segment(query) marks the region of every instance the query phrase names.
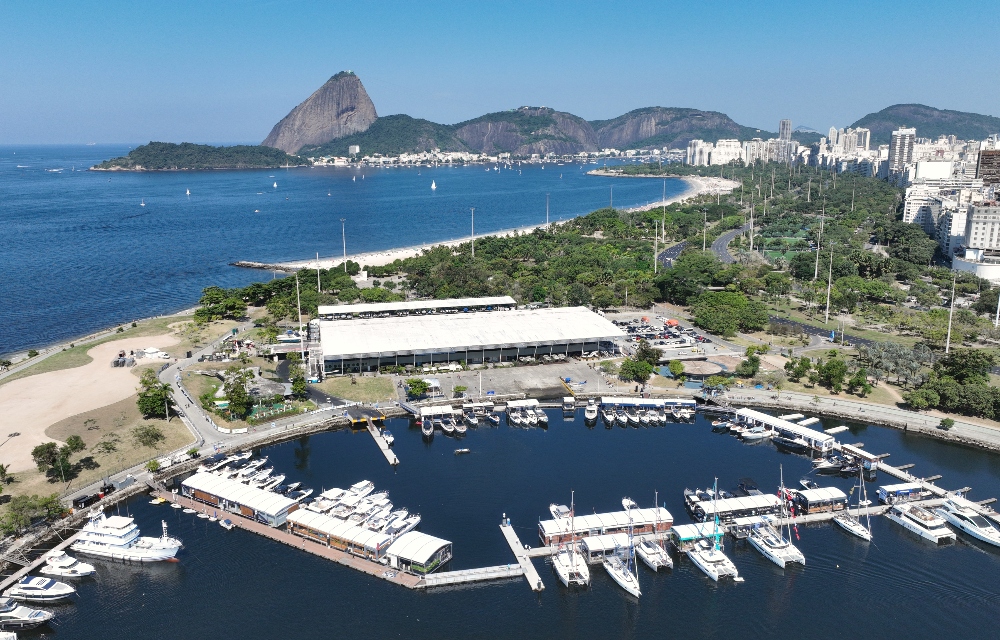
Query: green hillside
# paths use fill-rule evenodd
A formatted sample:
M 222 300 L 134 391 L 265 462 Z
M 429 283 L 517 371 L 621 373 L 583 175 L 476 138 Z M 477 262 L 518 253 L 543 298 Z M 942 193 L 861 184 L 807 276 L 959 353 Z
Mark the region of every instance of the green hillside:
M 1000 118 L 992 116 L 966 112 L 939 109 L 919 104 L 898 104 L 865 116 L 851 125 L 852 128 L 863 127 L 872 130 L 872 145 L 889 144 L 892 131 L 900 127 L 914 127 L 918 137 L 929 138 L 936 138 L 941 135 L 954 135 L 960 139 L 968 139 L 981 140 L 992 134 L 1000 133 Z
M 340 138 L 319 146 L 302 148 L 299 153 L 305 156 L 315 157 L 324 156 L 347 156 L 350 145 L 359 145 L 362 155 L 380 154 L 387 155 L 427 151 L 437 148 L 448 151 L 466 151 L 465 145 L 454 136 L 454 126 L 443 125 L 405 115 L 404 114 L 380 117 L 365 131 Z
M 189 143 L 179 143 L 152 142 L 134 149 L 126 156 L 116 158 L 105 161 L 91 168 L 95 170 L 122 170 L 145 171 L 224 169 L 260 169 L 309 164 L 307 160 L 270 147 L 246 145 L 224 146 L 219 147 Z

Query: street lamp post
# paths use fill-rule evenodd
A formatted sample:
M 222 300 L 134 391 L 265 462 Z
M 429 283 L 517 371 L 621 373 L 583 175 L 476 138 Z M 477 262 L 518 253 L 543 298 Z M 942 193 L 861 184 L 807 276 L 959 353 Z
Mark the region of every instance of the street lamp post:
M 474 212 L 475 208 L 473 207 L 471 210 L 471 250 L 472 258 L 476 257 L 475 256 L 475 243 L 474 220 Z
M 347 272 L 347 264 L 346 241 L 346 234 L 345 225 L 346 219 L 342 217 L 340 220 L 342 224 L 342 233 L 343 249 L 344 261 L 343 261 L 345 273 Z

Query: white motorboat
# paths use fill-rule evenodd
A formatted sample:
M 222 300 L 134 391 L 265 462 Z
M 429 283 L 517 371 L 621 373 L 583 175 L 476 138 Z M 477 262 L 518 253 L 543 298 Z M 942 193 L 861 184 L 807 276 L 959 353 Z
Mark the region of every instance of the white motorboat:
M 38 571 L 43 574 L 71 578 L 88 576 L 95 574 L 95 567 L 90 564 L 81 562 L 62 551 L 53 551 L 46 554 L 46 562 Z
M 841 513 L 834 517 L 834 522 L 843 529 L 849 533 L 858 537 L 866 541 L 872 540 L 870 515 L 867 508 L 865 512 L 866 523 L 862 524 L 859 518 L 851 513 L 850 506 Z M 860 510 L 862 505 L 867 506 L 871 503 L 868 501 L 864 483 L 863 471 L 859 471 L 858 500 L 857 512 L 859 517 L 861 512 Z
M 674 419 L 675 420 L 679 420 L 681 419 L 681 415 L 678 409 L 674 408 L 672 409 L 671 410 L 671 414 Z
M 33 629 L 44 624 L 53 618 L 53 612 L 34 609 L 21 605 L 11 598 L 0 598 L 0 630 L 7 631 L 16 631 Z
M 271 491 L 277 488 L 287 477 L 283 474 L 279 474 L 278 476 L 273 476 L 269 477 L 267 482 L 259 488 L 264 490 Z
M 467 423 L 471 426 L 478 426 L 479 420 L 475 414 L 471 411 L 465 413 L 464 418 Z
M 642 537 L 636 547 L 636 553 L 651 570 L 656 571 L 660 568 L 673 568 L 673 562 L 667 551 L 650 536 L 646 537 Z
M 585 409 L 584 413 L 585 421 L 591 423 L 596 422 L 598 417 L 599 411 L 594 399 L 590 399 Z
M 953 499 L 949 499 L 935 512 L 942 518 L 961 531 L 979 540 L 995 546 L 1000 546 L 1000 530 L 985 517 L 968 507 L 960 504 Z
M 538 418 L 534 411 L 522 411 L 522 422 L 530 426 L 537 426 L 538 422 Z
M 428 438 L 433 437 L 434 431 L 433 423 L 428 419 L 424 419 L 421 423 L 421 432 L 423 437 Z
M 121 516 L 106 516 L 102 511 L 93 516 L 80 532 L 78 539 L 71 545 L 71 549 L 83 554 L 123 561 L 138 562 L 148 562 L 168 560 L 175 557 L 182 545 L 181 541 L 168 535 L 166 522 L 162 521 L 162 534 L 159 538 L 147 537 L 140 537 L 140 531 L 134 523 L 133 518 Z
M 630 410 L 626 412 L 627 423 L 637 426 L 640 422 L 638 414 L 635 410 Z
M 236 474 L 238 478 L 245 478 L 255 472 L 267 462 L 267 456 L 250 462 L 245 466 Z
M 44 603 L 57 602 L 68 599 L 76 593 L 76 589 L 70 585 L 49 578 L 41 577 L 26 576 L 17 583 L 4 592 L 5 596 L 19 601 Z
M 383 429 L 381 434 L 387 445 L 388 446 L 392 446 L 394 443 L 394 436 L 389 430 Z
M 616 420 L 619 426 L 625 426 L 628 424 L 629 420 L 628 416 L 624 409 L 618 408 L 616 411 Z
M 681 419 L 686 421 L 692 419 L 694 415 L 693 411 L 685 408 L 679 409 L 679 414 Z
M 449 418 L 451 425 L 455 432 L 459 435 L 463 435 L 467 433 L 467 427 L 463 420 L 457 420 L 453 417 Z
M 522 426 L 522 421 L 519 412 L 515 411 L 508 411 L 508 423 L 517 426 Z
M 220 526 L 227 530 L 231 530 L 236 526 L 230 519 L 224 519 L 219 521 Z
M 888 518 L 912 532 L 924 538 L 937 543 L 947 540 L 955 540 L 957 535 L 946 526 L 945 520 L 926 509 L 915 504 L 904 503 L 895 505 L 885 514 Z
M 350 487 L 350 492 L 353 494 L 362 498 L 369 495 L 374 489 L 374 483 L 367 480 L 363 480 Z
M 760 524 L 752 529 L 748 539 L 751 545 L 767 558 L 781 568 L 785 568 L 788 563 L 798 563 L 804 565 L 805 561 L 804 555 L 788 540 L 783 536 L 779 530 L 768 524 Z
M 640 423 L 645 426 L 649 426 L 650 420 L 648 413 L 646 411 L 640 410 L 638 413 L 638 418 Z
M 549 508 L 550 514 L 553 519 L 559 519 L 569 517 L 572 512 L 570 508 L 565 505 L 562 505 L 554 503 L 550 503 Z
M 300 503 L 314 493 L 314 489 L 308 488 L 303 490 L 290 491 L 287 495 L 287 497 L 295 501 Z
M 712 580 L 717 581 L 725 577 L 731 577 L 735 580 L 740 581 L 736 567 L 732 562 L 717 545 L 703 539 L 693 548 L 687 552 L 688 558 Z
M 542 425 L 547 425 L 549 420 L 547 414 L 539 407 L 534 408 L 534 413 L 536 417 L 538 423 Z
M 450 418 L 447 418 L 440 421 L 440 427 L 445 434 L 450 435 L 454 434 L 455 429 Z
M 498 415 L 494 413 L 488 413 L 486 416 L 487 420 L 492 424 L 490 425 L 496 426 L 500 424 L 500 419 Z
M 603 562 L 603 566 L 612 579 L 627 592 L 631 595 L 637 598 L 641 596 L 641 592 L 636 575 L 630 570 L 630 561 L 617 554 L 605 556 Z
M 590 583 L 590 575 L 589 568 L 582 554 L 571 548 L 564 548 L 552 556 L 552 564 L 561 583 L 567 587 L 587 587 Z
M 418 514 L 412 514 L 404 519 L 398 520 L 389 523 L 383 532 L 395 538 L 413 529 L 418 526 L 421 520 L 421 516 Z
M 763 440 L 771 436 L 771 432 L 762 426 L 758 425 L 743 430 L 740 436 L 745 442 L 755 442 Z
M 616 420 L 614 412 L 610 408 L 606 408 L 601 411 L 601 416 L 607 427 L 613 426 Z

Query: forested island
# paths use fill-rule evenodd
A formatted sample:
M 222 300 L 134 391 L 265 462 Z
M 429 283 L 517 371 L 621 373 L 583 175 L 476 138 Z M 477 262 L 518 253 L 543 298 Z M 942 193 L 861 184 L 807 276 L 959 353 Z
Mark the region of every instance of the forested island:
M 179 143 L 151 142 L 134 149 L 126 156 L 111 159 L 90 168 L 99 171 L 167 171 L 221 169 L 270 169 L 289 166 L 306 166 L 311 164 L 309 160 L 288 154 L 281 150 L 270 147 L 251 145 L 217 146 L 188 143 Z

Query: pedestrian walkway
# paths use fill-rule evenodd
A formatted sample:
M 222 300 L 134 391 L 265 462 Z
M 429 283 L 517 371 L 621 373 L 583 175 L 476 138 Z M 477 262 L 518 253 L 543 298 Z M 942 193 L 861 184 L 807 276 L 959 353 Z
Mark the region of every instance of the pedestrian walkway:
M 532 590 L 538 592 L 544 590 L 544 586 L 527 552 L 510 524 L 510 520 L 506 518 L 500 527 L 526 578 Z

